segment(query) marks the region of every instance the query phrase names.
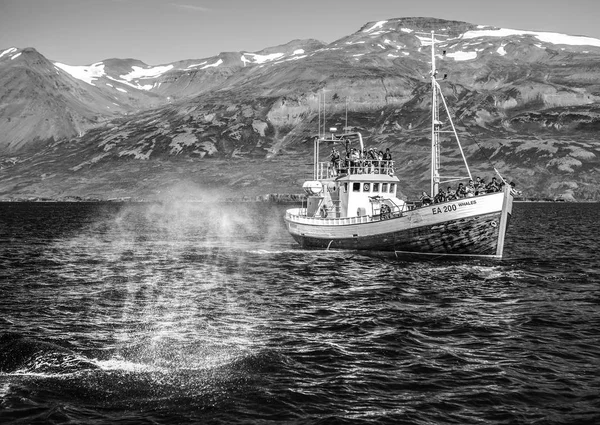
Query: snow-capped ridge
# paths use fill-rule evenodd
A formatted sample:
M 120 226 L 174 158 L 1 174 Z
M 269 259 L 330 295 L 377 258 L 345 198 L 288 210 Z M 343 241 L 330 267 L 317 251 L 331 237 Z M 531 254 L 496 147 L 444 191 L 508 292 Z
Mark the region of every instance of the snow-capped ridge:
M 364 30 L 362 32 L 369 33 L 377 29 L 383 28 L 383 27 L 388 21 L 386 20 L 384 21 L 380 21 L 375 23 L 375 24 L 368 28 Z
M 12 47 L 10 48 L 5 50 L 0 53 L 0 58 L 1 58 L 6 55 L 11 55 L 9 54 L 14 53 L 18 51 L 18 49 L 14 47 Z
M 253 53 L 244 53 L 241 57 L 241 61 L 246 65 L 247 63 L 254 64 L 261 64 L 277 60 L 284 56 L 284 53 L 275 53 L 264 55 Z
M 102 62 L 100 62 L 87 66 L 74 66 L 63 64 L 59 62 L 54 62 L 55 67 L 59 68 L 73 77 L 93 86 L 96 85 L 92 82 L 106 75 L 104 70 L 105 66 Z
M 461 39 L 471 39 L 481 37 L 499 37 L 522 36 L 532 35 L 540 41 L 553 44 L 562 44 L 566 45 L 583 46 L 581 45 L 600 47 L 600 39 L 582 36 L 576 36 L 552 32 L 528 31 L 503 28 L 491 29 L 482 29 L 468 31 L 462 35 Z
M 129 74 L 120 75 L 120 77 L 129 82 L 136 79 L 147 79 L 156 78 L 162 75 L 175 67 L 172 64 L 164 66 L 159 66 L 144 68 L 136 66 L 132 66 L 132 70 Z

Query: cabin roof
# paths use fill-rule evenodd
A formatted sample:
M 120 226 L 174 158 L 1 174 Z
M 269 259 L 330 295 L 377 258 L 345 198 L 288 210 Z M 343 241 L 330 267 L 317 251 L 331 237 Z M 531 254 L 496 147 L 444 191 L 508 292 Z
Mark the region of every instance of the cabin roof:
M 398 182 L 399 180 L 397 176 L 391 176 L 387 174 L 344 174 L 336 179 L 336 181 L 341 182 L 394 182 Z

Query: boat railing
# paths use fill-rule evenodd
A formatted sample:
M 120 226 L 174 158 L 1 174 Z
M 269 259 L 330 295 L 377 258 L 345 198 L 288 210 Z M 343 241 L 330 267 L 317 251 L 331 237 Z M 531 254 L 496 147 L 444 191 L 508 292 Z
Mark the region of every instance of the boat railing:
M 306 208 L 297 208 L 286 211 L 286 218 L 298 223 L 318 225 L 345 225 L 366 223 L 374 221 L 379 221 L 379 217 L 376 218 L 368 215 L 352 217 L 338 218 L 308 217 Z
M 357 160 L 347 160 L 320 162 L 318 163 L 317 174 L 317 178 L 318 180 L 337 177 L 342 175 L 355 174 L 383 174 L 393 176 L 394 174 L 394 161 L 382 160 L 359 159 Z

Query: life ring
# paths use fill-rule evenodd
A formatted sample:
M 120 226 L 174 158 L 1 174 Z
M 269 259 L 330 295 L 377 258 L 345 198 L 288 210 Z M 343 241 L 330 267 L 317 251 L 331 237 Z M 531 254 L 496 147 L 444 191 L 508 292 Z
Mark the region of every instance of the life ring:
M 497 223 L 496 221 L 492 221 L 491 224 L 491 226 L 495 228 L 496 226 L 497 228 Z
M 324 207 L 322 207 L 320 211 L 321 218 L 327 218 L 328 214 L 327 209 Z

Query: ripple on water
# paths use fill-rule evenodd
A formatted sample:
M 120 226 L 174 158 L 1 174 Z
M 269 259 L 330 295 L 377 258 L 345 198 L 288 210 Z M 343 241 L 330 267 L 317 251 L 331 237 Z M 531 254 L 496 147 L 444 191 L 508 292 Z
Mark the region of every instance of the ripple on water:
M 99 369 L 55 374 L 0 374 L 0 402 L 8 422 L 43 417 L 49 421 L 211 422 L 376 423 L 558 423 L 571 422 L 592 423 L 599 416 L 597 402 L 600 328 L 598 259 L 592 255 L 599 243 L 587 232 L 598 225 L 592 208 L 570 223 L 571 210 L 551 212 L 538 206 L 516 205 L 505 261 L 434 261 L 412 262 L 345 251 L 303 251 L 290 239 L 281 223 L 282 208 L 265 205 L 244 205 L 238 210 L 174 204 L 166 205 L 95 206 L 83 205 L 64 206 L 36 224 L 14 226 L 11 250 L 0 250 L 0 322 L 5 328 L 45 341 L 68 341 L 72 350 L 95 364 Z M 51 218 L 61 222 L 38 229 Z

